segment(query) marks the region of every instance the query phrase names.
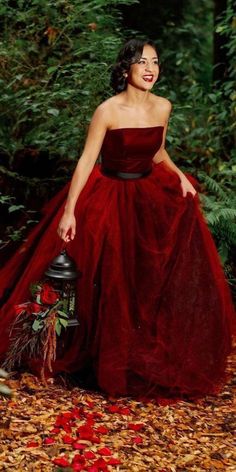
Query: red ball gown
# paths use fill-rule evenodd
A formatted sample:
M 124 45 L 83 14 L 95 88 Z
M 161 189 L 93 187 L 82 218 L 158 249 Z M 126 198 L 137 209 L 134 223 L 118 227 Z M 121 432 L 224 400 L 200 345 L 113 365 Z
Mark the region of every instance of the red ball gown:
M 162 395 L 171 397 L 177 395 L 201 395 L 217 392 L 225 377 L 226 360 L 231 348 L 234 313 L 231 297 L 216 248 L 200 207 L 198 195 L 194 196 L 189 193 L 183 198 L 179 176 L 164 163 L 153 164 L 153 157 L 162 143 L 163 126 L 145 128 L 124 128 L 107 130 L 102 147 L 102 164 L 96 164 L 78 200 L 76 208 L 77 233 L 75 239 L 68 244 L 67 251 L 83 274 L 77 285 L 79 327 L 71 328 L 67 348 L 54 363 L 54 372 L 83 372 L 87 369 L 92 371 L 99 389 L 112 395 Z M 25 302 L 29 297 L 29 287 L 31 283 L 40 279 L 51 261 L 59 252 L 61 243 L 56 231 L 63 210 L 68 189 L 68 185 L 44 207 L 42 220 L 33 230 L 26 241 L 0 272 L 0 291 L 5 301 L 2 305 L 0 319 L 0 352 L 3 359 L 9 343 L 9 330 L 15 316 L 14 305 Z

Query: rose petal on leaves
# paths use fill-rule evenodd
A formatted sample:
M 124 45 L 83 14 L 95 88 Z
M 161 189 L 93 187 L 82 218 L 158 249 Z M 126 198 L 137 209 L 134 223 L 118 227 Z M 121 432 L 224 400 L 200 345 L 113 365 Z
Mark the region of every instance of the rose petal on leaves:
M 109 465 L 118 465 L 122 463 L 119 459 L 112 457 L 112 459 L 111 457 L 107 463 Z
M 84 465 L 82 464 L 77 463 L 73 463 L 72 466 L 72 470 L 75 472 L 79 472 L 83 470 L 85 470 L 84 467 Z
M 102 458 L 99 459 L 95 461 L 94 462 L 93 466 L 97 468 L 97 470 L 104 472 L 106 472 L 108 470 L 107 467 L 107 462 Z
M 43 444 L 48 445 L 54 444 L 55 443 L 55 439 L 54 438 L 46 437 L 48 438 L 44 438 Z
M 121 407 L 119 412 L 123 415 L 127 415 L 127 416 L 131 415 L 131 411 L 130 409 L 126 407 Z
M 66 467 L 70 466 L 70 464 L 68 460 L 64 457 L 60 457 L 58 458 L 54 458 L 52 461 L 54 464 L 62 467 Z
M 105 428 L 107 427 L 100 425 L 102 426 L 97 427 L 96 429 L 96 433 L 107 434 L 108 432 L 108 428 Z
M 114 404 L 115 405 L 109 405 L 107 408 L 107 410 L 111 413 L 119 413 L 120 407 Z
M 62 438 L 62 439 L 65 445 L 66 444 L 72 444 L 77 440 L 69 435 L 64 435 Z
M 77 463 L 84 465 L 86 461 L 84 455 L 80 454 L 76 454 L 73 459 L 72 462 L 72 464 Z
M 93 401 L 87 401 L 86 403 L 89 408 L 93 409 L 95 405 Z
M 82 450 L 86 448 L 87 446 L 85 444 L 77 443 L 79 442 L 74 442 L 73 444 L 73 448 L 76 450 Z
M 104 447 L 100 449 L 99 448 L 98 453 L 104 456 L 111 456 L 112 454 L 111 450 L 107 447 Z
M 84 457 L 89 460 L 91 460 L 95 458 L 96 457 L 94 453 L 91 451 L 87 451 L 85 452 L 84 453 Z
M 132 440 L 135 444 L 139 444 L 143 443 L 143 438 L 139 436 L 132 438 Z
M 30 441 L 27 443 L 27 447 L 38 447 L 39 445 L 39 443 L 35 441 Z
M 134 431 L 139 431 L 144 428 L 145 425 L 142 423 L 129 423 L 128 425 L 128 429 L 130 429 Z
M 50 432 L 50 434 L 58 434 L 60 432 L 60 428 L 53 428 Z

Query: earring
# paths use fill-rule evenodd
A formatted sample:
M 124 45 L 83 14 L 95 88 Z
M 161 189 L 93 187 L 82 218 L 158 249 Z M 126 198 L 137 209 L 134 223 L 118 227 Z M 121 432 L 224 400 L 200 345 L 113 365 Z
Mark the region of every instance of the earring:
M 123 76 L 125 79 L 129 76 L 128 75 L 127 73 L 124 73 Z

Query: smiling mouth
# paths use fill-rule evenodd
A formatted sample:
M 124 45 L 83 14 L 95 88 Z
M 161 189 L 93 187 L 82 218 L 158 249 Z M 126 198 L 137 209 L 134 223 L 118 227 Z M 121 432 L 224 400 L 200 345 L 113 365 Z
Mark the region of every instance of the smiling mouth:
M 148 75 L 143 76 L 143 79 L 147 82 L 152 82 L 153 80 L 153 78 L 154 76 L 150 74 Z

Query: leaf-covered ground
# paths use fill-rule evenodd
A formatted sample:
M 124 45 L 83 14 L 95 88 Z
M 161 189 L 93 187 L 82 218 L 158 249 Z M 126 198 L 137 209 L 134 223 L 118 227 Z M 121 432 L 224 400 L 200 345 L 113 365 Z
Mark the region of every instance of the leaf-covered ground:
M 236 379 L 234 375 L 218 397 L 209 396 L 195 402 L 187 402 L 181 401 L 171 405 L 161 404 L 154 401 L 143 402 L 126 399 L 111 399 L 96 393 L 87 392 L 78 388 L 69 388 L 62 382 L 58 384 L 51 383 L 45 388 L 36 378 L 29 374 L 23 374 L 19 379 L 7 381 L 16 393 L 11 399 L 0 399 L 0 470 L 21 472 L 78 471 L 84 472 L 127 471 L 140 472 L 145 471 L 168 472 L 214 472 L 219 470 L 230 472 L 236 471 L 236 455 L 234 450 L 233 435 L 235 431 L 235 395 Z M 228 371 L 235 372 L 236 357 L 234 354 L 229 361 Z

